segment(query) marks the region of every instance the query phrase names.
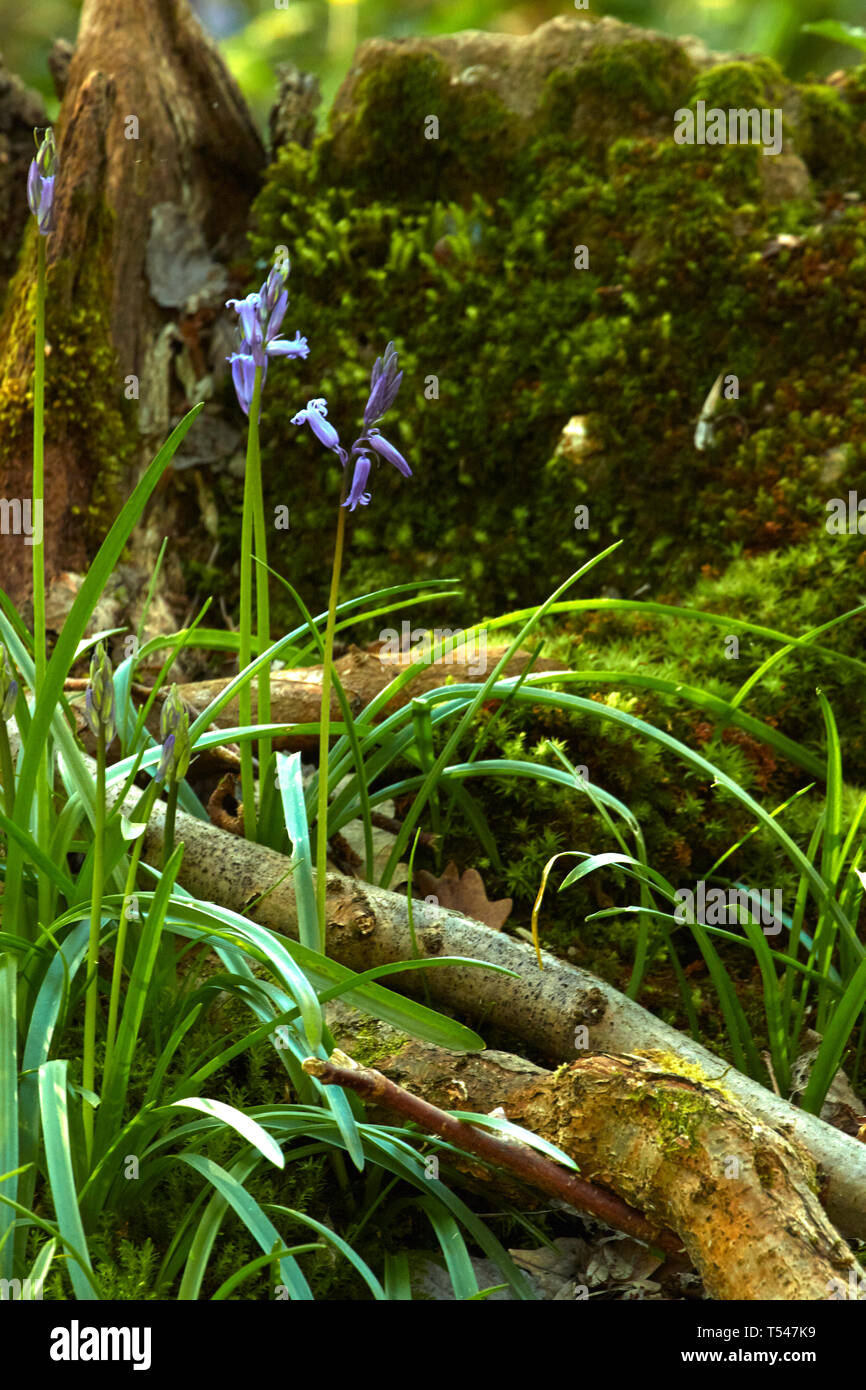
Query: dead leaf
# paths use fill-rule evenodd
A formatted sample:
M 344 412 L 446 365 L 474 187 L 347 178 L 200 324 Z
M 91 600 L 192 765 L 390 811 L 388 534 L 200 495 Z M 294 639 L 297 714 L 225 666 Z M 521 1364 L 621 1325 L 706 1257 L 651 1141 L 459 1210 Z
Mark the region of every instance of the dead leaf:
M 441 907 L 461 913 L 497 931 L 501 930 L 510 915 L 512 908 L 512 898 L 492 902 L 488 899 L 481 875 L 475 868 L 469 868 L 460 876 L 454 862 L 449 862 L 442 877 L 438 879 L 428 872 L 421 870 L 416 876 L 416 895 L 423 897 L 436 896 Z
M 211 824 L 237 835 L 243 835 L 244 829 L 242 807 L 236 800 L 236 777 L 234 773 L 228 773 L 222 778 L 209 799 L 207 809 Z

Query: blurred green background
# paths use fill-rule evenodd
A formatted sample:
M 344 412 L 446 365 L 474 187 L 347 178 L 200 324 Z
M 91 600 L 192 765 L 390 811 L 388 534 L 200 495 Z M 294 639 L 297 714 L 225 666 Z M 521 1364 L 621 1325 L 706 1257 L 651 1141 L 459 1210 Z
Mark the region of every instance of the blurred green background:
M 589 11 L 577 10 L 569 0 L 528 0 L 520 5 L 497 0 L 191 0 L 207 29 L 216 39 L 263 128 L 274 90 L 273 64 L 289 60 L 321 77 L 326 105 L 348 69 L 357 40 L 369 37 L 435 34 L 475 27 L 524 34 L 558 13 L 580 17 L 607 15 L 675 35 L 696 34 L 717 51 L 765 52 L 775 58 L 792 77 L 821 76 L 857 60 L 853 50 L 801 32 L 802 23 L 825 19 L 862 22 L 863 0 L 622 0 L 618 3 L 591 0 Z M 52 120 L 58 109 L 47 69 L 47 54 L 55 37 L 75 39 L 81 0 L 39 0 L 39 4 L 14 6 L 8 0 L 0 16 L 0 52 L 7 66 L 45 96 Z

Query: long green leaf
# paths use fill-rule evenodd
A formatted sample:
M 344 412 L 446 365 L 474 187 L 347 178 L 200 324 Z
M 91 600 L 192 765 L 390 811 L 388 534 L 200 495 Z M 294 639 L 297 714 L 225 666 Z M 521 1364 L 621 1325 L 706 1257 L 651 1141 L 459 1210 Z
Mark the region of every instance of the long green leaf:
M 93 1272 L 80 1213 L 72 1165 L 68 1109 L 67 1062 L 64 1058 L 42 1063 L 38 1071 L 41 1120 L 45 1146 L 45 1159 L 58 1228 L 62 1237 L 81 1253 L 87 1270 Z M 78 1260 L 72 1257 L 68 1267 L 76 1299 L 89 1301 L 99 1297 Z

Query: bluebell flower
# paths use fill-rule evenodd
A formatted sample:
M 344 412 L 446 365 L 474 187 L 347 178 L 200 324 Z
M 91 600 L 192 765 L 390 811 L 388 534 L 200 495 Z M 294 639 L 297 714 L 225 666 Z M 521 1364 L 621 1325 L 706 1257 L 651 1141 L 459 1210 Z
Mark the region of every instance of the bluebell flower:
M 249 415 L 256 367 L 262 368 L 262 386 L 266 377 L 269 358 L 279 356 L 304 359 L 310 354 L 307 339 L 297 333 L 293 339 L 281 338 L 280 331 L 288 304 L 288 293 L 285 288 L 285 280 L 289 272 L 289 264 L 286 258 L 274 265 L 260 291 L 251 293 L 244 298 L 227 300 L 227 307 L 234 308 L 238 315 L 241 338 L 239 349 L 226 359 L 232 364 L 232 375 L 239 402 L 245 414 Z
M 291 419 L 296 426 L 307 423 L 321 444 L 337 454 L 344 468 L 354 459 L 355 463 L 352 481 L 344 506 L 353 511 L 360 505 L 368 506 L 372 495 L 365 490 L 372 466 L 371 448 L 406 477 L 412 476 L 410 467 L 400 452 L 382 436 L 375 424 L 394 403 L 403 377 L 402 371 L 398 371 L 398 357 L 393 343 L 389 343 L 382 358 L 377 359 L 372 371 L 370 392 L 364 414 L 364 432 L 354 443 L 348 452 L 341 446 L 337 431 L 327 418 L 327 401 L 323 398 L 314 398 Z
M 27 186 L 28 205 L 36 218 L 40 234 L 47 235 L 55 229 L 54 210 L 54 187 L 58 166 L 58 162 L 53 131 L 50 127 L 44 132 L 41 143 L 37 141 L 37 155 L 31 162 L 28 173 Z
M 346 461 L 345 451 L 340 448 L 338 434 L 334 426 L 326 419 L 327 411 L 327 401 L 323 398 L 316 398 L 309 401 L 306 408 L 298 412 L 292 419 L 291 423 L 298 425 L 309 423 L 312 430 L 318 440 L 326 448 L 333 450 L 341 455 L 344 466 Z

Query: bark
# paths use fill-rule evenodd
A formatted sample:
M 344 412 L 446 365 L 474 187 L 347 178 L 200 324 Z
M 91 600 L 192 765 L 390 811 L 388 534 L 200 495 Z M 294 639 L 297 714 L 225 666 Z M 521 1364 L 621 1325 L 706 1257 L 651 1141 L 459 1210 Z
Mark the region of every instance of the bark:
M 714 1085 L 681 1074 L 655 1059 L 594 1054 L 551 1073 L 527 1069 L 505 1054 L 462 1055 L 409 1039 L 371 1068 L 354 1073 L 316 1060 L 304 1066 L 321 1077 L 355 1089 L 376 1106 L 371 1116 L 395 1111 L 520 1175 L 526 1181 L 646 1240 L 617 1208 L 600 1210 L 595 1190 L 569 1194 L 526 1160 L 522 1171 L 506 1152 L 483 1153 L 472 1125 L 445 1132 L 438 1106 L 484 1114 L 501 1105 L 509 1119 L 555 1144 L 577 1162 L 582 1175 L 677 1232 L 708 1293 L 716 1299 L 823 1300 L 858 1296 L 860 1268 L 850 1249 L 831 1226 L 815 1193 L 815 1166 L 801 1146 L 761 1123 Z
M 239 91 L 185 0 L 85 0 L 57 128 L 60 169 L 55 196 L 57 229 L 48 239 L 47 400 L 61 392 L 62 405 L 47 418 L 45 530 L 48 574 L 82 569 L 137 471 L 165 437 L 174 418 L 212 388 L 212 367 L 225 356 L 226 317 L 223 302 L 231 289 L 226 266 L 243 248 L 248 211 L 265 158 L 262 145 Z M 30 410 L 25 388 L 33 372 L 33 333 L 20 331 L 35 274 L 36 232 L 31 224 L 0 332 L 5 377 L 20 384 L 9 434 L 15 443 L 3 453 L 0 492 L 7 496 L 29 496 L 32 452 Z M 27 594 L 32 551 L 23 545 L 8 548 L 4 586 L 17 603 Z M 137 544 L 142 565 L 164 534 L 184 534 L 172 521 L 164 493 L 151 510 L 160 513 Z M 89 315 L 92 332 L 73 335 L 69 325 L 81 314 Z M 111 417 L 113 434 L 95 441 L 94 430 Z M 102 358 L 105 330 L 110 340 L 110 359 Z M 90 507 L 96 508 L 92 532 L 85 525 Z

